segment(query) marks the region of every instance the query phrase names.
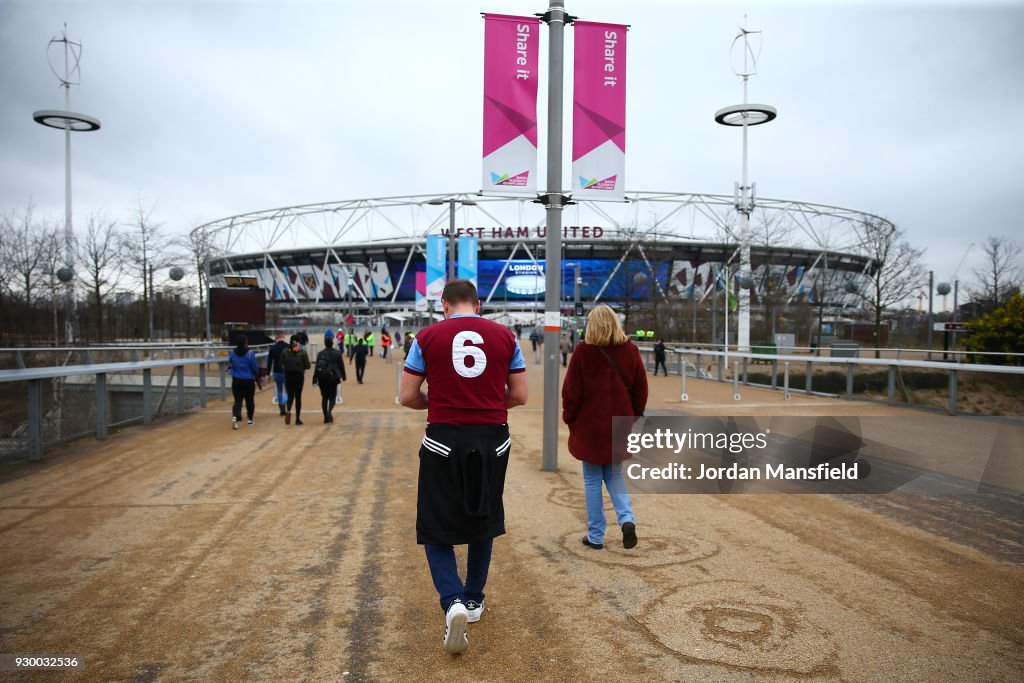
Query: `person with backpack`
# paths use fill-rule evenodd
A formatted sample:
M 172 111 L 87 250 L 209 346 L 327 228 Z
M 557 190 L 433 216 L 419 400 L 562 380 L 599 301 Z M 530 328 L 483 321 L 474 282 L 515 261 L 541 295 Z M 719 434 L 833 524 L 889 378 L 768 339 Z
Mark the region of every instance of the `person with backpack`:
M 301 345 L 298 335 L 292 335 L 289 348 L 281 352 L 281 363 L 285 373 L 285 381 L 287 392 L 287 403 L 285 415 L 285 425 L 291 424 L 291 410 L 294 403 L 296 411 L 296 425 L 302 425 L 301 417 L 301 398 L 304 382 L 304 374 L 311 366 L 308 355 Z
M 268 371 L 271 375 L 275 383 L 275 402 L 279 407 L 280 415 L 284 416 L 286 411 L 285 406 L 287 402 L 287 394 L 285 386 L 285 373 L 280 358 L 281 352 L 288 348 L 288 344 L 284 340 L 284 334 L 278 334 L 275 343 L 268 351 Z
M 341 350 L 334 347 L 334 332 L 328 328 L 324 336 L 324 348 L 317 355 L 313 379 L 314 384 L 319 387 L 322 399 L 321 404 L 325 424 L 333 422 L 333 412 L 336 402 L 339 383 L 347 379 Z
M 244 399 L 249 425 L 254 425 L 254 399 L 256 380 L 259 370 L 255 354 L 249 347 L 247 336 L 239 335 L 237 339 L 237 346 L 229 354 L 230 373 L 232 377 L 232 392 L 234 399 L 232 410 L 232 429 L 238 430 L 238 424 L 241 420 L 241 407 Z

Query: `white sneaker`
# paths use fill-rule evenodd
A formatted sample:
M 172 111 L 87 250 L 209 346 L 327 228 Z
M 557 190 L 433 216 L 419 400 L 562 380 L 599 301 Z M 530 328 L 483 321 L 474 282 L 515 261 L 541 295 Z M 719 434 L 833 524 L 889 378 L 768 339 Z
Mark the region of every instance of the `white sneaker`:
M 478 602 L 470 600 L 466 604 L 468 615 L 467 621 L 470 623 L 474 623 L 479 621 L 484 610 L 484 601 Z
M 444 640 L 444 647 L 449 654 L 458 654 L 464 652 L 468 647 L 468 637 L 466 628 L 468 621 L 468 611 L 463 603 L 457 600 L 450 605 L 446 613 L 446 630 Z
M 248 421 L 248 425 L 254 425 L 254 421 L 253 419 L 249 419 Z
M 238 427 L 238 419 L 234 417 L 232 419 L 232 429 L 237 431 Z

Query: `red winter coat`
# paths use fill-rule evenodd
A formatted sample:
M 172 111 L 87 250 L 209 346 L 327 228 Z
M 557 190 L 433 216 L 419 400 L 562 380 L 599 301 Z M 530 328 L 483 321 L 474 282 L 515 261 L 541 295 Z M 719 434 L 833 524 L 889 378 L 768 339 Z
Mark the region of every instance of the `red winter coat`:
M 634 414 L 630 396 L 619 375 L 598 348 L 584 342 L 577 346 L 570 360 L 562 387 L 563 421 L 569 426 L 570 434 L 568 442 L 569 451 L 575 458 L 592 464 L 603 465 L 612 463 L 612 416 L 629 416 Z M 615 363 L 630 386 L 639 406 L 645 409 L 648 396 L 647 374 L 638 349 L 633 343 L 628 341 L 622 345 L 602 347 Z

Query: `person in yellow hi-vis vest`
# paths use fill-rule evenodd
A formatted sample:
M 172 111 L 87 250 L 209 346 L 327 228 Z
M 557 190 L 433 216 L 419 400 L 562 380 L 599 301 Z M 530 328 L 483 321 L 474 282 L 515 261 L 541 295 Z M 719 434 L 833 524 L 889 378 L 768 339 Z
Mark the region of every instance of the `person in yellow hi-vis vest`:
M 372 357 L 375 343 L 375 336 L 371 331 L 367 331 L 364 336 L 365 342 L 368 348 L 369 355 Z

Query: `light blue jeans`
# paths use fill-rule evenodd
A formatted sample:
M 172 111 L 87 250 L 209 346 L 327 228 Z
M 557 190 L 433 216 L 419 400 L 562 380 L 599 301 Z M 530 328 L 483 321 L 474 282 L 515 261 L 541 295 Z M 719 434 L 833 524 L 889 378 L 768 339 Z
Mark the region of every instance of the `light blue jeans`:
M 582 462 L 585 498 L 588 521 L 588 537 L 591 542 L 598 544 L 603 543 L 606 526 L 605 514 L 603 504 L 602 483 L 607 487 L 620 527 L 627 522 L 636 522 L 631 509 L 629 496 L 621 472 L 622 464 L 598 465 Z
M 277 394 L 278 402 L 279 406 L 285 406 L 287 403 L 287 393 L 285 385 L 285 372 L 274 372 L 273 377 Z

